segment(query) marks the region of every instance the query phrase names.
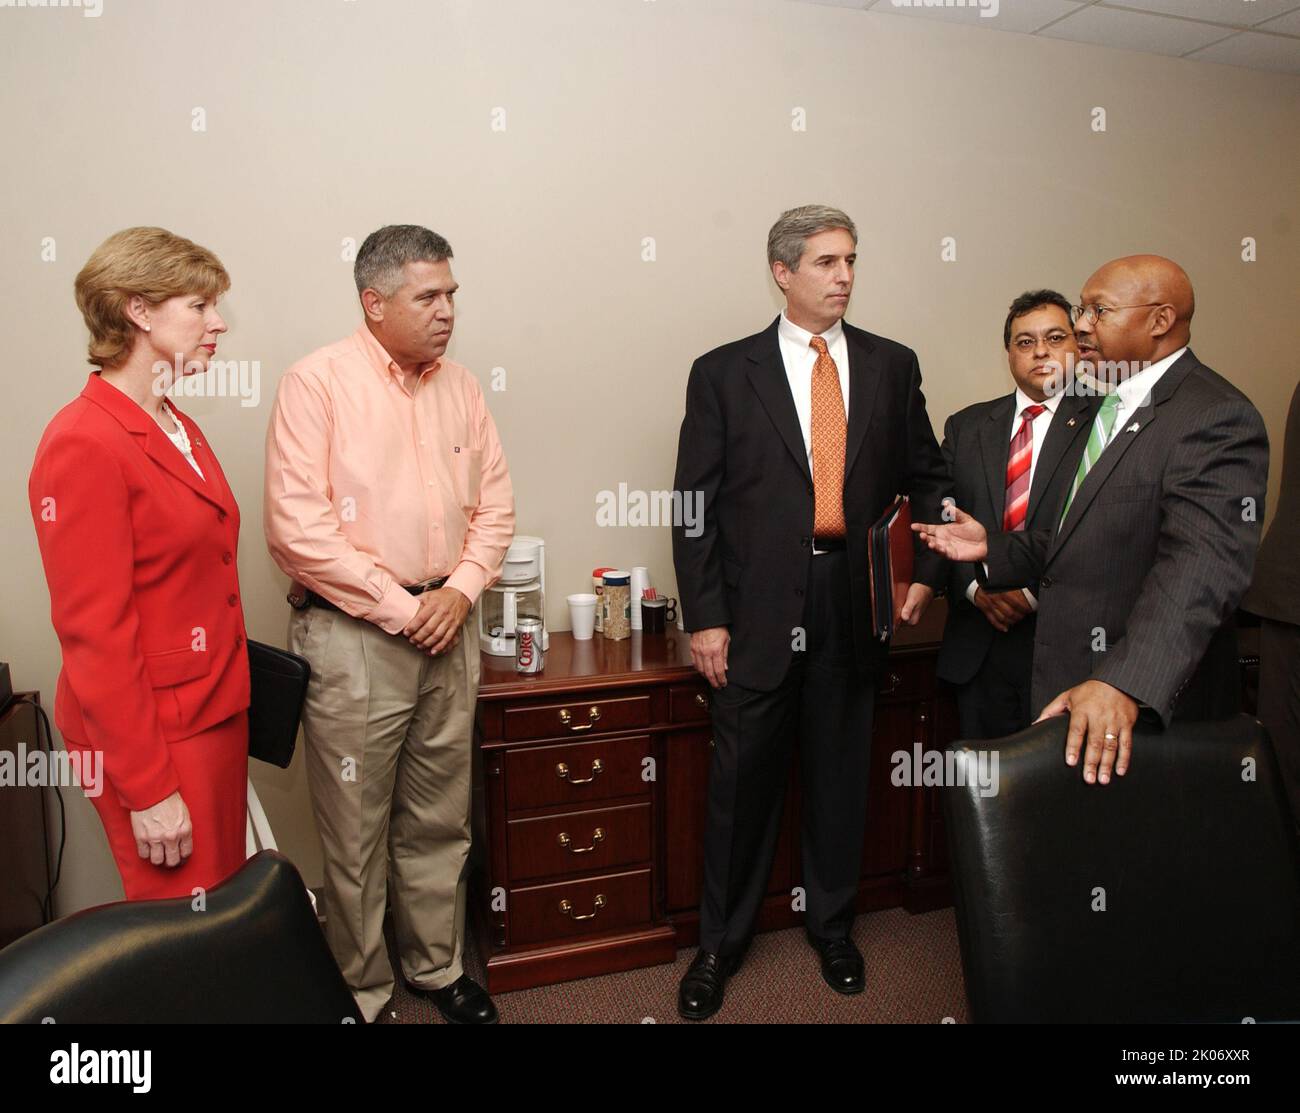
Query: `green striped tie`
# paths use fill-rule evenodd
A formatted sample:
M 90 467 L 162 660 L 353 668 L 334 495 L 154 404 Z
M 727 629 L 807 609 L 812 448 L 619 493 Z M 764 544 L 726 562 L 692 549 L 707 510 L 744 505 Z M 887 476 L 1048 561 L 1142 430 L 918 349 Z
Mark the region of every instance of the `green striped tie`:
M 1063 524 L 1076 493 L 1082 485 L 1088 472 L 1098 459 L 1109 441 L 1121 400 L 1117 392 L 1108 395 L 1104 400 L 1097 414 L 1062 512 L 1061 519 L 1057 529 Z

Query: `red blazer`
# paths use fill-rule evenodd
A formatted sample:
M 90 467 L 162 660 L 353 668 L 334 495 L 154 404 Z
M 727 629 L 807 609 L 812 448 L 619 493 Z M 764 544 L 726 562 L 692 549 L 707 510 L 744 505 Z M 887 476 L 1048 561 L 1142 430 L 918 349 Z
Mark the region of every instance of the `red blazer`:
M 194 422 L 179 414 L 205 478 L 201 479 L 156 422 L 136 403 L 93 372 L 80 396 L 53 417 L 39 444 L 29 482 L 29 497 L 51 598 L 52 620 L 64 654 L 55 700 L 55 721 L 66 738 L 104 752 L 104 776 L 128 809 L 147 809 L 179 788 L 166 743 L 191 737 L 249 707 L 249 674 L 236 562 L 239 520 L 237 504 L 211 448 Z

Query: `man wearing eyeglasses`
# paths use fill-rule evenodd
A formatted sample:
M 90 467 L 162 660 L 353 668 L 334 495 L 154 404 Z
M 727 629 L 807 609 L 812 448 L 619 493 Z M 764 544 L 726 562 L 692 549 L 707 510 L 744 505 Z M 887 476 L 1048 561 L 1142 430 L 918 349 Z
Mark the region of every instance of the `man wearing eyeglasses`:
M 1037 578 L 1040 588 L 1030 698 L 1043 717 L 1069 713 L 1066 764 L 1082 764 L 1085 783 L 1106 783 L 1127 771 L 1133 755 L 1133 726 L 1143 710 L 1167 726 L 1173 718 L 1202 719 L 1233 713 L 1238 692 L 1236 641 L 1232 618 L 1250 580 L 1263 518 L 1268 456 L 1267 434 L 1260 414 L 1241 391 L 1199 361 L 1188 346 L 1195 299 L 1190 280 L 1180 266 L 1159 256 L 1139 255 L 1111 261 L 1089 278 L 1072 313 L 1080 354 L 1094 365 L 1103 396 L 1057 522 L 1041 529 L 991 532 L 965 511 L 954 511 L 952 523 L 914 526 L 932 548 L 955 560 L 987 562 L 987 586 L 993 591 Z
M 1051 525 L 1081 455 L 1097 401 L 1086 394 L 1063 389 L 1079 358 L 1067 299 L 1052 289 L 1024 292 L 1012 302 L 1004 323 L 1003 342 L 1015 391 L 968 407 L 947 419 L 942 449 L 953 477 L 955 502 L 989 531 L 1039 529 Z M 1003 592 L 984 587 L 982 570 L 974 564 L 950 563 L 948 615 L 937 670 L 940 678 L 956 686 L 961 738 L 970 740 L 999 738 L 1027 727 L 1039 709 L 1031 705 L 1030 684 L 1039 587 L 1035 578 Z

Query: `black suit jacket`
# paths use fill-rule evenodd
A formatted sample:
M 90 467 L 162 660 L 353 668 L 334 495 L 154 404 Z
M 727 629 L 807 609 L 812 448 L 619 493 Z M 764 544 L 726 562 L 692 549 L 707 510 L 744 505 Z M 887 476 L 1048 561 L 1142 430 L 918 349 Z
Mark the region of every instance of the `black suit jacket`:
M 957 506 L 977 519 L 990 533 L 1001 530 L 1005 501 L 1006 475 L 1013 427 L 1018 420 L 1015 392 L 997 399 L 974 404 L 951 416 L 946 423 L 942 449 L 953 479 L 953 492 Z M 1068 393 L 1060 399 L 1035 465 L 1025 525 L 1026 530 L 1047 528 L 1058 520 L 1060 508 L 1078 465 L 1099 400 Z M 975 678 L 998 632 L 965 596 L 969 583 L 984 580 L 983 569 L 969 563 L 955 561 L 950 567 L 947 622 L 937 667 L 937 676 L 954 684 L 964 684 Z M 1037 578 L 1019 585 L 1038 595 Z
M 812 553 L 814 490 L 803 439 L 778 342 L 778 319 L 763 332 L 719 348 L 697 359 L 690 373 L 674 486 L 685 497 L 703 500 L 698 530 L 683 522 L 673 528 L 674 560 L 686 629 L 729 626 L 728 677 L 744 687 L 772 691 L 790 669 L 795 632 L 804 622 L 804 596 Z M 887 651 L 871 633 L 868 531 L 898 494 L 911 496 L 915 521 L 936 520 L 949 487 L 946 469 L 925 406 L 917 357 L 903 345 L 845 324 L 849 382 L 844 499 L 855 649 L 859 670 L 871 672 Z M 915 579 L 936 587 L 942 584 L 945 562 L 924 548 L 917 548 Z
M 1199 362 L 1190 349 L 1158 380 L 1149 404 L 1128 415 L 1078 491 L 1061 528 L 989 535 L 989 587 L 1006 588 L 1037 578 L 1040 584 L 1031 701 L 1040 708 L 1064 690 L 1092 677 L 1108 683 L 1153 709 L 1167 726 L 1177 708 L 1179 718 L 1208 718 L 1232 711 L 1239 685 L 1233 616 L 1249 583 L 1258 545 L 1267 478 L 1268 438 L 1259 412 L 1236 387 Z
M 1270 528 L 1259 549 L 1252 584 L 1242 604 L 1245 609 L 1259 616 L 1300 626 L 1300 386 L 1298 386 L 1291 401 L 1285 434 L 1279 499 Z

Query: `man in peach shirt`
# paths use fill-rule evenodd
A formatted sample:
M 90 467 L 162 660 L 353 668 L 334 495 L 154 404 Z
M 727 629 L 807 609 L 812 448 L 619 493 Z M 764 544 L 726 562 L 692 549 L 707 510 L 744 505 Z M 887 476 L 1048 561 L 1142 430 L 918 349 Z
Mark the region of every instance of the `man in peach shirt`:
M 395 989 L 382 928 L 390 887 L 397 947 L 408 987 L 429 997 L 449 1022 L 490 1024 L 498 1018 L 490 998 L 462 970 L 466 866 L 470 842 L 471 737 L 479 679 L 479 643 L 474 603 L 497 580 L 514 528 L 513 494 L 504 452 L 479 385 L 468 369 L 444 357 L 455 321 L 452 251 L 445 238 L 418 226 L 387 226 L 367 237 L 355 261 L 355 280 L 366 319 L 353 335 L 299 360 L 279 384 L 266 444 L 265 528 L 270 553 L 295 584 L 288 645 L 311 662 L 312 677 L 303 714 L 309 787 L 324 852 L 324 896 L 328 942 L 367 1020 L 375 1019 Z

